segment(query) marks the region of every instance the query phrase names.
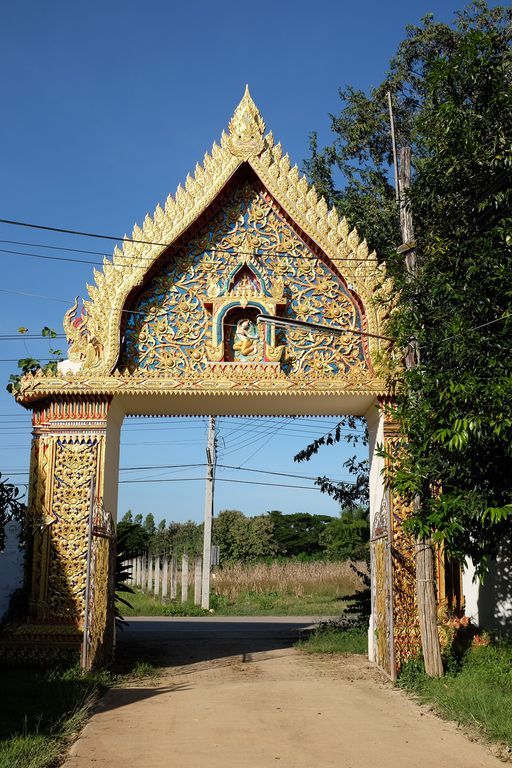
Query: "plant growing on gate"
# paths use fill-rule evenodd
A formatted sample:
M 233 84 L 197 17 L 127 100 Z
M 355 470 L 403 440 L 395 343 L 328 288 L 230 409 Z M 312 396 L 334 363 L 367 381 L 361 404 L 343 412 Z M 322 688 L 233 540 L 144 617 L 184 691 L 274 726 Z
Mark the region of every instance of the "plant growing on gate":
M 18 359 L 18 366 L 20 373 L 10 374 L 8 383 L 6 387 L 7 391 L 14 394 L 19 390 L 22 377 L 28 373 L 36 373 L 39 369 L 44 373 L 56 373 L 58 363 L 63 361 L 62 351 L 49 346 L 50 359 L 43 365 L 39 359 L 30 356 Z M 51 340 L 57 338 L 57 332 L 45 325 L 41 331 L 41 337 Z M 17 330 L 22 338 L 28 332 L 28 328 L 21 327 Z
M 115 605 L 114 610 L 116 625 L 121 631 L 127 625 L 121 613 L 121 605 L 133 608 L 132 604 L 121 595 L 121 593 L 130 594 L 135 594 L 134 590 L 126 583 L 131 574 L 130 568 L 126 561 L 127 556 L 132 554 L 128 545 L 130 537 L 137 524 L 131 523 L 126 523 L 120 532 L 118 525 L 116 545 L 115 570 L 115 581 L 114 585 L 115 599 Z
M 20 500 L 22 494 L 19 488 L 15 485 L 4 480 L 0 472 L 0 551 L 3 550 L 5 542 L 5 524 L 12 519 L 16 520 L 24 524 L 26 513 L 26 504 Z

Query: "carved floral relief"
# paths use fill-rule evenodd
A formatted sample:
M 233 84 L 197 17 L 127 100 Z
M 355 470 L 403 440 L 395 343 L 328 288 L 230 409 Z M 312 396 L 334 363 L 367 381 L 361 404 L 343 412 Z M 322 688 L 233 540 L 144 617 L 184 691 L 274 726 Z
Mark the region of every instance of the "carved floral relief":
M 287 221 L 277 205 L 255 178 L 235 183 L 222 196 L 213 215 L 184 246 L 164 254 L 156 271 L 125 312 L 120 370 L 145 370 L 189 378 L 202 373 L 213 363 L 280 363 L 280 374 L 288 377 L 329 378 L 367 368 L 361 336 L 350 333 L 342 336 L 314 333 L 300 329 L 279 330 L 256 323 L 259 314 L 270 314 L 356 330 L 363 328 L 361 310 L 343 281 L 327 263 L 319 258 Z

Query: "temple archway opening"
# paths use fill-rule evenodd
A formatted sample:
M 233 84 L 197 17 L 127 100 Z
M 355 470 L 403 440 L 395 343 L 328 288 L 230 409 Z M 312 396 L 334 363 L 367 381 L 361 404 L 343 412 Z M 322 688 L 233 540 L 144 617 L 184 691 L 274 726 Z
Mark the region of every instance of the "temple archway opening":
M 340 415 L 310 417 L 277 414 L 273 417 L 217 416 L 218 454 L 215 489 L 215 521 L 222 510 L 239 510 L 249 518 L 266 517 L 270 522 L 269 511 L 278 510 L 284 515 L 298 513 L 324 516 L 317 519 L 326 525 L 325 517 L 338 518 L 340 505 L 315 488 L 312 478 L 326 474 L 334 480 L 348 478 L 341 464 L 349 455 L 368 456 L 367 447 L 334 446 L 305 464 L 294 463 L 293 456 L 313 440 L 335 429 Z M 214 611 L 203 631 L 214 641 L 218 629 L 220 633 L 219 648 L 241 654 L 283 647 L 283 618 L 272 623 L 271 616 L 282 605 L 284 613 L 300 616 L 339 616 L 344 606 L 343 599 L 353 588 L 352 582 L 357 580 L 345 563 L 301 564 L 289 554 L 287 566 L 282 562 L 271 567 L 268 560 L 272 553 L 282 558 L 286 552 L 270 550 L 264 553 L 267 563 L 254 568 L 246 563 L 241 570 L 213 571 L 211 595 Z M 160 520 L 201 523 L 204 514 L 206 419 L 201 417 L 161 417 L 155 418 L 126 417 L 121 438 L 118 522 L 130 508 L 132 514 L 153 512 L 157 528 Z M 151 550 L 148 587 L 147 551 L 136 553 L 143 558 L 135 567 L 136 605 L 151 604 L 151 611 L 158 610 L 151 596 L 157 593 L 156 604 L 163 600 L 162 614 L 180 611 L 182 596 L 182 548 L 173 548 L 160 533 L 158 541 L 167 543 Z M 134 633 L 118 634 L 119 652 L 123 660 L 147 658 L 156 664 L 156 653 L 162 666 L 183 662 L 174 632 L 188 631 L 186 622 L 171 621 L 165 626 L 150 618 L 137 620 Z M 251 641 L 249 627 L 241 634 L 241 625 L 221 625 L 215 618 L 224 614 L 216 608 L 226 603 L 229 614 L 251 610 L 254 616 L 266 616 L 264 638 L 257 628 Z M 189 578 L 187 611 L 193 610 L 195 558 L 203 554 L 201 533 L 196 540 L 196 547 L 187 549 L 187 565 Z M 234 581 L 247 569 L 247 579 L 260 578 L 261 584 L 248 590 L 251 594 L 238 602 L 234 595 Z M 291 624 L 287 643 L 310 623 L 305 618 Z M 285 583 L 285 588 L 265 587 L 265 578 Z M 336 569 L 340 572 L 335 593 L 329 580 Z M 263 537 L 268 544 L 268 530 L 263 526 Z M 221 549 L 220 566 L 225 565 Z M 356 433 L 362 436 L 362 424 Z M 136 559 L 132 552 L 130 562 Z

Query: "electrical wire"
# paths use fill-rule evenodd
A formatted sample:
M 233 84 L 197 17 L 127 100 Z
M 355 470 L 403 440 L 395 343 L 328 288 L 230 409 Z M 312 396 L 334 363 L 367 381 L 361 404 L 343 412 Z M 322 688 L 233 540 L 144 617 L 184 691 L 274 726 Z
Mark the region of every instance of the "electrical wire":
M 267 483 L 256 481 L 229 479 L 216 477 L 215 482 L 220 482 L 236 484 L 245 484 L 269 487 L 294 488 L 304 490 L 311 490 L 320 491 L 319 487 L 276 483 Z M 191 477 L 189 478 L 179 478 L 159 479 L 147 480 L 143 479 L 133 480 L 120 480 L 119 484 L 155 483 L 176 482 L 201 481 L 206 481 L 206 477 Z
M 68 234 L 112 241 L 117 242 L 152 245 L 180 250 L 184 250 L 188 246 L 174 243 L 165 243 L 154 241 L 142 240 L 129 238 L 125 236 L 122 237 L 69 229 L 36 224 L 0 218 L 0 224 L 15 226 L 64 234 Z M 362 259 L 336 258 L 336 261 L 369 261 L 373 262 L 376 260 L 368 258 Z M 212 244 L 212 250 L 232 254 L 232 249 L 216 247 Z M 286 251 L 275 251 L 268 255 L 290 257 L 290 254 Z M 237 255 L 245 255 L 254 256 L 254 252 L 250 251 L 237 251 Z M 317 255 L 310 257 L 297 257 L 300 258 L 307 258 L 318 259 Z M 141 258 L 137 256 L 133 258 Z
M 278 425 L 272 434 L 257 448 L 240 464 L 238 468 L 242 469 L 243 465 L 245 464 L 265 447 L 279 432 L 285 425 L 290 420 L 288 419 L 283 422 L 283 425 Z
M 463 329 L 465 333 L 469 333 L 484 328 L 502 321 L 511 317 L 512 317 L 512 313 L 509 312 L 499 317 L 487 322 L 478 325 L 470 328 Z M 447 341 L 457 338 L 461 335 L 459 331 L 459 333 L 445 338 L 440 341 L 441 344 Z
M 60 302 L 69 305 L 69 299 L 65 299 L 27 292 L 10 289 L 0 288 L 0 292 L 8 294 L 24 296 L 34 298 L 40 298 Z
M 273 434 L 278 425 L 270 425 L 265 430 L 254 436 L 251 434 L 253 430 L 248 430 L 245 435 L 238 440 L 236 438 L 230 442 L 228 439 L 226 449 L 222 455 L 226 456 L 230 455 L 235 452 L 238 453 L 246 448 L 250 447 L 265 439 L 269 434 Z
M 231 470 L 282 477 L 305 480 L 315 482 L 318 478 L 313 476 L 267 470 L 259 468 L 255 468 L 221 464 L 216 464 L 217 468 Z M 188 468 L 195 468 L 208 466 L 204 463 L 199 463 L 159 465 L 145 465 L 119 468 L 119 472 L 135 472 L 161 470 L 178 470 Z M 26 471 L 16 469 L 10 471 L 6 470 L 2 470 L 2 475 L 25 476 L 30 474 Z M 328 479 L 332 483 L 350 485 L 357 485 L 353 481 L 341 479 Z
M 74 258 L 14 250 L 0 248 L 0 253 L 19 256 L 66 263 L 86 264 L 102 268 L 105 264 L 101 261 L 96 261 L 88 259 Z M 176 257 L 166 259 L 159 255 L 154 258 L 125 254 L 124 258 L 129 260 L 123 261 L 117 258 L 113 266 L 139 266 L 149 267 L 155 264 L 176 264 Z M 280 257 L 295 260 L 322 261 L 321 257 L 313 255 L 309 256 L 289 253 L 285 255 L 279 252 L 263 251 L 263 253 L 253 253 L 252 257 Z M 340 261 L 352 262 L 375 271 L 375 261 L 370 259 L 355 259 L 336 257 L 326 257 L 334 264 Z M 210 250 L 225 253 L 227 257 L 225 261 L 239 261 L 241 256 L 245 256 L 248 252 L 215 248 L 206 249 L 201 253 L 206 253 Z M 372 262 L 372 266 L 360 263 L 365 261 Z M 188 251 L 183 255 L 188 255 Z

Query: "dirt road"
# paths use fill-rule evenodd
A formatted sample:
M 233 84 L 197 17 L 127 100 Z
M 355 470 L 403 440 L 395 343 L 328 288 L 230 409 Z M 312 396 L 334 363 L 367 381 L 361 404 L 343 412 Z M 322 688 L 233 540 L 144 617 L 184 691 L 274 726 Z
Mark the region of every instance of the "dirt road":
M 461 768 L 489 768 L 503 765 L 482 746 L 472 743 L 454 727 L 421 710 L 388 683 L 361 657 L 305 656 L 279 640 L 276 647 L 222 657 L 211 641 L 209 658 L 198 660 L 194 656 L 194 630 L 204 658 L 204 637 L 193 625 L 186 640 L 189 663 L 169 663 L 163 675 L 156 681 L 110 691 L 72 749 L 64 768 L 265 768 L 278 765 L 282 768 Z M 228 623 L 225 637 L 235 633 Z M 242 648 L 248 644 L 244 633 Z

